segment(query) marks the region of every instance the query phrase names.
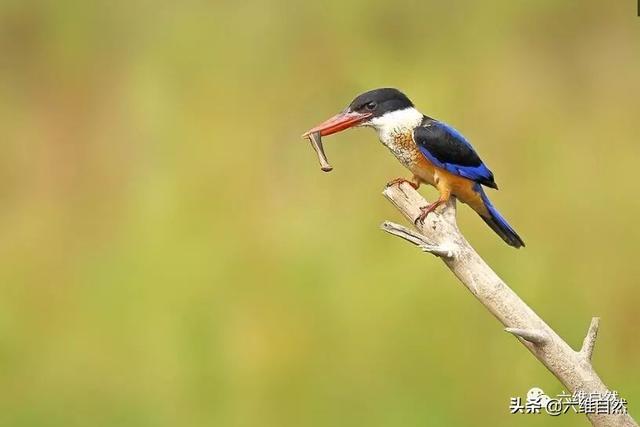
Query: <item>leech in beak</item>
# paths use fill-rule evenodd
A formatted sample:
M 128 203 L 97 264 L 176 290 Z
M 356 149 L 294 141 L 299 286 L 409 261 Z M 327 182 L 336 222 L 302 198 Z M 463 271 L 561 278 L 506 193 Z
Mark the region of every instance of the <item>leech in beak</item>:
M 322 140 L 321 136 L 320 131 L 316 131 L 309 134 L 308 133 L 308 137 L 314 150 L 316 151 L 321 168 L 321 170 L 325 172 L 330 172 L 334 168 L 329 164 L 323 149 Z

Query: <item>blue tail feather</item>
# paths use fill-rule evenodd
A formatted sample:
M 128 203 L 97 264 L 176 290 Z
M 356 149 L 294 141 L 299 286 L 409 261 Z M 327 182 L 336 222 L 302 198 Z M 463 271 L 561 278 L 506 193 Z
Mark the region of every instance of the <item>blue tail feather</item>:
M 479 184 L 476 184 L 475 189 L 480 195 L 491 217 L 480 216 L 508 245 L 518 248 L 526 246 L 524 242 L 501 214 L 497 210 L 492 204 Z

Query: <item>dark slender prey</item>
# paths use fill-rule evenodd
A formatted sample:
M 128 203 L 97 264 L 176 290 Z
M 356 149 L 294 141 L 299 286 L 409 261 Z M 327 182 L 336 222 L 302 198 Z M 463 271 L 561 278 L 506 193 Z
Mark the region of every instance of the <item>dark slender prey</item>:
M 321 166 L 321 170 L 325 172 L 330 172 L 334 168 L 329 164 L 323 149 L 322 141 L 321 137 L 320 132 L 314 132 L 309 135 L 309 139 L 313 148 L 316 152 L 318 157 L 319 162 Z

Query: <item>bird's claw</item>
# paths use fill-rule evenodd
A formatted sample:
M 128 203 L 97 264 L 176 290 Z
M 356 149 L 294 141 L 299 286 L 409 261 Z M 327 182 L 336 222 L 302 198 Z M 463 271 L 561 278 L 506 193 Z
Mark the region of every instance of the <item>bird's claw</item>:
M 426 214 L 422 211 L 422 207 L 421 210 L 421 212 L 419 216 L 414 220 L 414 224 L 417 226 L 424 223 L 424 219 L 425 221 L 427 214 L 428 216 L 428 211 Z
M 414 222 L 415 225 L 422 224 L 429 214 L 434 211 L 441 203 L 442 205 L 442 201 L 439 200 L 426 206 L 420 208 L 421 213 L 420 214 L 416 219 Z
M 387 188 L 392 186 L 395 185 L 399 185 L 403 183 L 408 183 L 413 189 L 417 190 L 420 186 L 416 183 L 407 179 L 403 178 L 400 177 L 392 180 L 387 183 L 386 186 Z

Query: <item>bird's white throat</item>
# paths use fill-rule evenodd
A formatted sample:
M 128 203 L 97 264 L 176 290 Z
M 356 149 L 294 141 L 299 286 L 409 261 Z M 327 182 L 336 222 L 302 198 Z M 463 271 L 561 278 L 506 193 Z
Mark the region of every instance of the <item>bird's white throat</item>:
M 409 133 L 423 121 L 423 114 L 413 107 L 410 107 L 405 109 L 388 112 L 382 116 L 371 119 L 367 124 L 377 130 L 380 139 L 386 146 L 395 135 Z

